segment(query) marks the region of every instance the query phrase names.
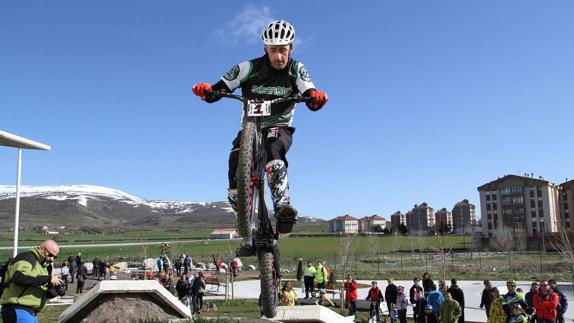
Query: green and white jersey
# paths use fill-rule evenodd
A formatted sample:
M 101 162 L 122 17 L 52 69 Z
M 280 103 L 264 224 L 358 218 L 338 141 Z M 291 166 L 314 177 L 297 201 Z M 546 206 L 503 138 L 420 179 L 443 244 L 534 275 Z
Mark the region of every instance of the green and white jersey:
M 240 87 L 243 96 L 249 99 L 259 99 L 270 100 L 295 94 L 301 94 L 310 89 L 314 89 L 315 87 L 310 77 L 303 64 L 292 59 L 288 63 L 286 68 L 282 70 L 275 70 L 271 65 L 267 55 L 256 59 L 240 63 L 229 70 L 221 79 L 231 92 Z M 263 118 L 263 128 L 278 126 L 292 126 L 295 104 L 292 102 L 286 102 L 281 104 L 274 104 L 272 107 L 272 115 Z

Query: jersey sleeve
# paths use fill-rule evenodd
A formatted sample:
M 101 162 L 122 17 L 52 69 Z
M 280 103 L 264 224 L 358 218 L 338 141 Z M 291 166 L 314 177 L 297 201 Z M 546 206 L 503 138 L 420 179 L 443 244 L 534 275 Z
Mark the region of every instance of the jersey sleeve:
M 252 64 L 250 61 L 246 61 L 234 66 L 226 73 L 225 73 L 221 79 L 231 91 L 233 91 L 241 86 L 242 82 L 248 78 L 251 73 L 252 68 Z
M 295 82 L 298 90 L 301 93 L 305 93 L 307 90 L 315 88 L 310 76 L 303 63 L 299 62 L 295 62 L 293 65 L 293 69 L 290 74 L 295 78 Z

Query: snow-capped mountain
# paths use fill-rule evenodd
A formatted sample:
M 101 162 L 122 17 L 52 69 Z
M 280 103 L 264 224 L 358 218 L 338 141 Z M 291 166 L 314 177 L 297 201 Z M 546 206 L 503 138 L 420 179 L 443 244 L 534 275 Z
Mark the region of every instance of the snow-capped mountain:
M 22 186 L 20 192 L 21 199 L 20 214 L 21 225 L 26 227 L 51 225 L 75 227 L 115 227 L 122 228 L 134 226 L 147 225 L 173 227 L 196 227 L 235 226 L 235 217 L 228 203 L 224 202 L 159 201 L 147 200 L 113 188 L 89 185 L 57 185 L 55 186 Z M 14 210 L 16 191 L 15 186 L 6 186 L 0 185 L 0 215 L 6 219 L 13 215 Z M 305 217 L 300 217 L 300 222 L 322 222 L 323 220 Z M 0 221 L 0 229 L 13 226 L 12 221 Z
M 95 202 L 104 200 L 110 200 L 138 207 L 145 206 L 150 208 L 155 212 L 160 212 L 191 213 L 200 207 L 205 207 L 213 203 L 205 202 L 171 201 L 149 201 L 119 190 L 100 186 L 88 185 L 56 185 L 54 186 L 22 186 L 20 192 L 21 198 L 31 197 L 50 200 L 63 201 L 76 201 L 81 206 L 88 207 L 89 202 Z M 15 186 L 0 186 L 0 200 L 16 198 L 16 190 Z M 227 212 L 232 212 L 231 208 L 229 207 L 223 209 Z

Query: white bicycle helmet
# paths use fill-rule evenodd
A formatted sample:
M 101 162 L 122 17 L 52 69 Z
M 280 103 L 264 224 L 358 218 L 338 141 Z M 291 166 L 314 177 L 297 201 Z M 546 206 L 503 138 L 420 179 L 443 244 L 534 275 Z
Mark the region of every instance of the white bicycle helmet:
M 263 31 L 262 36 L 263 41 L 265 45 L 286 45 L 291 44 L 294 40 L 295 36 L 295 32 L 294 28 L 291 24 L 286 21 L 282 20 L 272 21 Z

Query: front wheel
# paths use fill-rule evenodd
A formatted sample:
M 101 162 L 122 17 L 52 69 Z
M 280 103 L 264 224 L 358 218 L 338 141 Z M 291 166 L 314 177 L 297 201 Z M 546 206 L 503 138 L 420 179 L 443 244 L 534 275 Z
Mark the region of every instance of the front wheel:
M 260 251 L 258 254 L 260 273 L 260 288 L 261 286 L 260 303 L 262 314 L 268 318 L 272 318 L 276 316 L 278 302 L 279 280 L 275 266 L 274 254 L 269 251 Z
M 247 121 L 243 126 L 240 144 L 240 148 L 237 175 L 237 227 L 239 235 L 243 237 L 248 237 L 250 229 L 249 223 L 253 210 L 255 186 L 252 176 L 256 176 L 256 126 L 254 122 Z

